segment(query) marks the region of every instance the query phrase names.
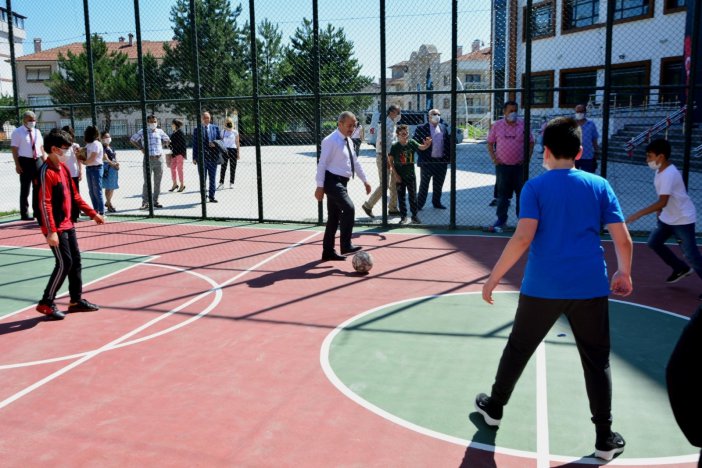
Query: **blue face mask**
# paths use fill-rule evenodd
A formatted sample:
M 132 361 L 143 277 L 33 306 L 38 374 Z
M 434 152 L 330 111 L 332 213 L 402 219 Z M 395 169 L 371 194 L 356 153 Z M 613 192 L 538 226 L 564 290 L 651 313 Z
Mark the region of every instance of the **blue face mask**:
M 505 119 L 509 122 L 516 122 L 517 118 L 517 114 L 518 113 L 514 112 L 505 117 Z

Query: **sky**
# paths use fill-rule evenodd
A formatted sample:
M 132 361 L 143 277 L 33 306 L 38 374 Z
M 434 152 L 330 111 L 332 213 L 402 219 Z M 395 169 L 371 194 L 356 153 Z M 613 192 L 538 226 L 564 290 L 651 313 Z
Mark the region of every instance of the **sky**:
M 437 0 L 431 3 L 424 0 L 386 0 L 386 60 L 388 66 L 409 59 L 412 52 L 417 51 L 422 44 L 433 44 L 442 55 L 441 61 L 450 59 L 451 35 L 451 0 Z M 380 75 L 380 25 L 379 0 L 357 0 L 353 2 L 341 2 L 337 0 L 319 0 L 320 29 L 331 23 L 336 28 L 343 28 L 347 38 L 354 42 L 354 53 L 362 67 L 361 74 L 377 79 Z M 24 24 L 27 36 L 24 46 L 24 54 L 33 53 L 33 38 L 41 38 L 43 50 L 86 39 L 82 0 L 12 0 L 13 11 L 27 17 Z M 101 33 L 106 40 L 115 41 L 120 37 L 135 32 L 134 0 L 88 0 L 91 33 Z M 279 25 L 285 42 L 302 23 L 303 18 L 312 18 L 312 0 L 259 0 L 254 8 L 257 25 L 265 18 Z M 478 39 L 488 46 L 490 39 L 490 12 L 491 0 L 459 0 L 458 43 L 467 52 L 473 40 Z M 173 39 L 169 13 L 176 0 L 141 0 L 139 5 L 143 40 L 168 40 Z M 249 19 L 248 1 L 243 0 L 242 13 L 237 22 L 241 25 Z M 233 7 L 239 6 L 239 1 L 231 1 Z

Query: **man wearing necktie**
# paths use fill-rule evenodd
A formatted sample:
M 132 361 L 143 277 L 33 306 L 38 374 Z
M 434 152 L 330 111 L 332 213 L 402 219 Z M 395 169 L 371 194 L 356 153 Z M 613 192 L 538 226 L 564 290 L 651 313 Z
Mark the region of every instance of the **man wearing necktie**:
M 366 194 L 370 194 L 372 188 L 367 181 L 365 173 L 358 161 L 350 138 L 353 133 L 357 120 L 352 112 L 346 111 L 341 113 L 338 119 L 337 130 L 322 140 L 320 157 L 317 169 L 315 198 L 321 202 L 326 194 L 328 215 L 323 242 L 322 261 L 337 260 L 345 260 L 344 256 L 337 254 L 334 248 L 336 231 L 340 227 L 340 248 L 341 254 L 347 254 L 355 252 L 362 248 L 351 243 L 351 238 L 355 217 L 355 210 L 354 205 L 347 192 L 347 184 L 350 178 L 355 178 L 356 173 L 365 185 Z
M 209 112 L 202 113 L 202 124 L 204 155 L 200 156 L 199 132 L 200 128 L 194 129 L 193 142 L 193 163 L 198 165 L 198 171 L 205 170 L 209 184 L 208 197 L 210 203 L 218 203 L 215 198 L 216 182 L 216 175 L 218 159 L 218 150 L 213 140 L 221 140 L 220 128 L 216 125 L 211 123 L 211 116 Z

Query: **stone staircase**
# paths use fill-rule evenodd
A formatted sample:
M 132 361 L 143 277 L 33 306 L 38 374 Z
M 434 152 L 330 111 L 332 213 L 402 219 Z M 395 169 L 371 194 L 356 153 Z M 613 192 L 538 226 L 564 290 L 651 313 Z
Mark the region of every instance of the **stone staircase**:
M 645 148 L 648 144 L 645 142 L 636 147 L 630 158 L 625 146 L 627 142 L 650 128 L 650 125 L 636 125 L 627 125 L 612 136 L 609 141 L 608 160 L 615 162 L 630 162 L 636 164 L 645 164 Z M 685 136 L 683 133 L 683 124 L 672 125 L 668 130 L 667 140 L 671 143 L 672 150 L 671 161 L 680 169 L 682 169 Z M 702 144 L 702 128 L 698 125 L 693 127 L 692 134 L 692 149 Z M 702 158 L 691 158 L 691 168 L 696 171 L 702 171 Z M 665 138 L 665 132 L 661 132 L 651 137 L 650 139 Z

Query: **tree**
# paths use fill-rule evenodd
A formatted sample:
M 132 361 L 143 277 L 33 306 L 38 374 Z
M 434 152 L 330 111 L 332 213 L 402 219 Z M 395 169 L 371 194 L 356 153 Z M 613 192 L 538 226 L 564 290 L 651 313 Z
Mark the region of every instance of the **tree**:
M 109 51 L 106 43 L 99 35 L 95 34 L 91 37 L 96 102 L 134 101 L 138 100 L 139 94 L 136 63 L 130 62 L 126 54 L 119 51 Z M 87 51 L 87 47 L 84 43 L 82 52 L 76 55 L 69 50 L 65 56 L 60 52 L 58 56 L 58 71 L 53 73 L 46 83 L 53 102 L 60 107 L 56 110 L 62 115 L 70 115 L 70 109 L 65 105 L 75 103 L 85 103 L 90 102 L 90 93 Z M 98 108 L 105 120 L 105 130 L 109 131 L 111 123 L 111 115 L 115 112 L 129 112 L 135 107 L 132 105 L 115 105 L 110 107 L 102 106 Z M 88 106 L 74 107 L 74 115 L 80 118 L 91 117 L 91 110 Z
M 319 41 L 320 57 L 319 66 L 320 88 L 322 93 L 356 93 L 372 83 L 372 78 L 360 75 L 361 66 L 353 55 L 353 42 L 346 38 L 343 28 L 336 28 L 329 23 L 326 28 L 319 31 Z M 301 27 L 297 28 L 294 34 L 290 39 L 291 43 L 285 50 L 284 84 L 298 94 L 312 94 L 314 90 L 314 75 L 312 67 L 314 63 L 313 34 L 312 22 L 305 18 Z M 373 100 L 369 97 L 350 96 L 325 98 L 323 104 L 323 118 L 335 118 L 341 110 L 352 110 L 359 111 L 367 107 Z M 314 129 L 314 103 L 309 100 L 297 100 L 293 105 L 297 108 L 296 114 L 302 117 L 308 129 Z
M 17 119 L 17 112 L 14 106 L 14 96 L 2 94 L 0 97 L 0 125 L 4 125 L 6 122 L 10 122 L 12 124 L 18 124 Z M 20 99 L 19 102 L 20 107 L 26 106 L 25 105 L 24 101 Z
M 246 79 L 248 75 L 245 56 L 247 34 L 236 25 L 242 10 L 241 4 L 233 11 L 229 0 L 196 0 L 196 26 L 199 46 L 198 50 L 200 74 L 201 95 L 205 97 L 228 96 L 241 94 L 247 90 Z M 175 47 L 165 46 L 166 55 L 162 66 L 166 80 L 166 91 L 171 98 L 192 98 L 195 81 L 195 71 L 192 55 L 193 38 L 191 32 L 191 25 L 188 0 L 178 0 L 171 10 L 171 20 L 173 24 L 173 38 L 176 42 Z M 221 112 L 231 107 L 231 102 L 207 102 L 206 107 L 210 110 Z M 196 111 L 192 106 L 175 105 L 175 109 L 195 117 Z

